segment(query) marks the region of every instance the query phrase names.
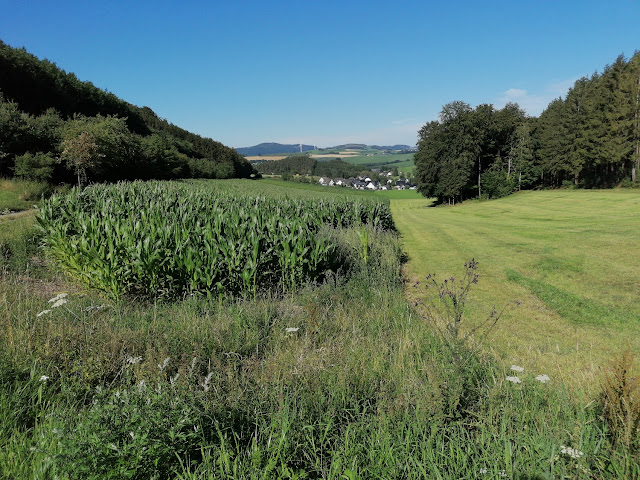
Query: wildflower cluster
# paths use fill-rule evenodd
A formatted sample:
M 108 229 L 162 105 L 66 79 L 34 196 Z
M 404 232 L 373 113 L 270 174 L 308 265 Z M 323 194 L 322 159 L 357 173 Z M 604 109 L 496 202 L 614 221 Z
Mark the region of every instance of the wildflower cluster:
M 54 309 L 66 304 L 68 302 L 67 298 L 68 294 L 66 293 L 60 293 L 47 301 L 50 305 L 50 308 L 44 310 L 38 313 L 37 316 L 38 317 L 51 313 Z
M 536 375 L 535 380 L 542 383 L 546 383 L 550 381 L 550 377 L 546 374 Z M 517 384 L 523 383 L 522 381 L 518 376 L 515 375 L 511 376 L 506 376 L 506 380 L 512 383 Z M 511 365 L 510 370 L 517 373 L 521 373 L 525 371 L 524 367 L 516 365 Z
M 569 447 L 562 445 L 561 445 L 560 449 L 560 453 L 570 458 L 577 459 L 578 459 L 584 455 L 584 453 L 580 450 Z

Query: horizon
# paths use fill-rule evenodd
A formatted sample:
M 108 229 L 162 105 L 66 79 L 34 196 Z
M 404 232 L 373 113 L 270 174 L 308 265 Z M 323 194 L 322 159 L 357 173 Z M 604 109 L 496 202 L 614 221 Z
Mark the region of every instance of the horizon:
M 349 143 L 372 145 L 416 145 L 418 130 L 427 122 L 436 119 L 443 105 L 459 99 L 473 106 L 487 102 L 500 109 L 508 102 L 516 102 L 531 116 L 538 116 L 553 98 L 564 97 L 577 78 L 600 72 L 622 54 L 629 58 L 637 49 L 638 41 L 626 32 L 635 32 L 635 20 L 640 17 L 640 4 L 625 1 L 614 5 L 569 2 L 535 5 L 492 2 L 483 5 L 465 0 L 436 6 L 412 1 L 392 6 L 382 2 L 303 4 L 286 1 L 274 5 L 257 2 L 217 5 L 196 1 L 177 7 L 169 1 L 130 4 L 123 1 L 95 6 L 76 1 L 56 5 L 41 1 L 24 4 L 0 0 L 4 14 L 0 20 L 0 39 L 12 47 L 23 47 L 36 57 L 54 62 L 61 68 L 133 104 L 147 107 L 177 126 L 238 149 L 264 143 L 305 144 L 326 148 Z

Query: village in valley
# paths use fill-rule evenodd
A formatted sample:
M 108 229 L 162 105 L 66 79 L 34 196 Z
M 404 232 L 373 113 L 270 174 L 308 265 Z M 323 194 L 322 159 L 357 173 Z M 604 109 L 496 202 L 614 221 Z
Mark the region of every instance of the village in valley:
M 392 172 L 385 173 L 380 173 L 381 181 L 375 180 L 367 176 L 359 176 L 347 179 L 341 178 L 332 179 L 327 177 L 320 177 L 318 181 L 320 185 L 332 187 L 343 187 L 361 190 L 384 191 L 393 189 L 400 190 L 410 189 L 415 190 L 417 185 L 402 177 L 396 180 L 392 178 Z M 388 177 L 385 181 L 383 177 Z

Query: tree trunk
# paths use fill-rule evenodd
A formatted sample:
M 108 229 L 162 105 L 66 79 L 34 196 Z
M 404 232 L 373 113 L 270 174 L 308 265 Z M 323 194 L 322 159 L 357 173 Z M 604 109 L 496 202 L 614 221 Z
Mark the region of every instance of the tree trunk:
M 481 198 L 481 157 L 478 157 L 478 198 Z

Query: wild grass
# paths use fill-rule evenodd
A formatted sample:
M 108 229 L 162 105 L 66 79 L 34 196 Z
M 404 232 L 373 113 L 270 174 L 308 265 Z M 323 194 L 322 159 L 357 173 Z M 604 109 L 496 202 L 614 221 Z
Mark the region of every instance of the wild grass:
M 50 195 L 53 189 L 50 185 L 45 182 L 15 179 L 0 179 L 0 213 L 16 212 L 32 208 L 44 197 Z
M 0 478 L 173 478 L 196 479 L 223 478 L 520 478 L 636 478 L 640 473 L 637 452 L 616 439 L 615 428 L 601 416 L 601 402 L 567 388 L 552 373 L 525 363 L 519 372 L 481 352 L 468 340 L 452 344 L 403 298 L 400 245 L 395 233 L 359 227 L 328 231 L 340 252 L 344 268 L 318 285 L 307 285 L 294 294 L 230 300 L 192 296 L 180 301 L 110 301 L 95 292 L 77 288 L 52 272 L 26 274 L 20 267 L 5 269 L 0 280 L 0 389 Z M 546 373 L 553 379 L 544 383 L 535 378 Z M 468 299 L 483 280 L 481 263 L 479 284 L 472 287 Z M 506 380 L 517 374 L 520 384 Z
M 571 385 L 591 389 L 602 365 L 623 349 L 629 340 L 632 350 L 640 350 L 640 308 L 638 302 L 640 258 L 632 252 L 640 231 L 640 194 L 630 190 L 583 191 L 554 191 L 526 192 L 491 202 L 469 202 L 455 207 L 430 208 L 428 200 L 392 199 L 392 212 L 409 258 L 407 274 L 421 285 L 409 289 L 419 296 L 424 294 L 423 281 L 427 273 L 456 277 L 461 273 L 460 264 L 473 257 L 480 263 L 481 281 L 471 298 L 471 303 L 466 313 L 472 323 L 482 321 L 487 311 L 515 300 L 521 301 L 520 307 L 508 309 L 486 346 L 502 358 L 505 364 L 514 363 L 534 365 Z

